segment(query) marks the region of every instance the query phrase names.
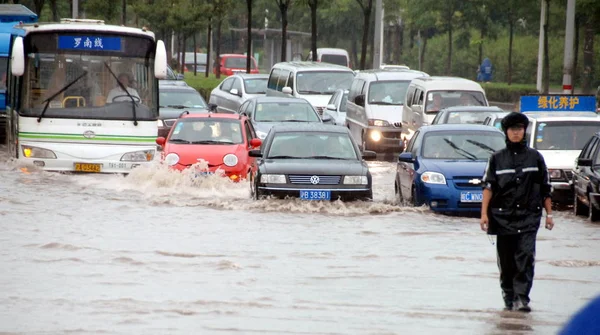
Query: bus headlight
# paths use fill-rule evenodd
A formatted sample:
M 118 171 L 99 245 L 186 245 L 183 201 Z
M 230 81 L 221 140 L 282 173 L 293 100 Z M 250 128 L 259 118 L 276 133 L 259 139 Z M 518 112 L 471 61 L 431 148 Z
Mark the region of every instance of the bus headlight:
M 223 162 L 226 166 L 231 167 L 232 167 L 238 164 L 238 159 L 236 155 L 232 154 L 228 154 L 223 157 Z
M 31 146 L 24 146 L 26 145 L 22 146 L 23 156 L 27 158 L 37 158 L 52 159 L 56 159 L 56 156 L 54 152 L 50 150 Z
M 179 161 L 179 157 L 177 154 L 173 153 L 168 153 L 170 154 L 166 155 L 164 160 L 167 165 L 172 166 L 178 163 Z
M 368 185 L 368 181 L 367 176 L 345 176 L 344 179 L 344 184 L 364 185 Z
M 381 140 L 382 135 L 380 131 L 375 130 L 370 132 L 370 137 L 373 141 L 377 142 Z
M 143 151 L 140 151 L 130 152 L 123 155 L 120 160 L 123 161 L 139 162 L 142 161 L 149 161 L 153 160 L 155 151 L 153 150 L 147 150 Z

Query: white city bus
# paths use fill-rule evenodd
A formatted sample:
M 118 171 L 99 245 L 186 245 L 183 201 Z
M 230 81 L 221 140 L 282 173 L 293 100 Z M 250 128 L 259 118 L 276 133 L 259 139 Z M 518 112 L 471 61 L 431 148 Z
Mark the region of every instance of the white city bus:
M 46 170 L 115 173 L 127 173 L 139 165 L 147 164 L 153 160 L 156 152 L 158 108 L 158 80 L 166 77 L 167 68 L 165 47 L 163 41 L 156 41 L 153 33 L 145 29 L 108 25 L 99 20 L 81 20 L 63 19 L 60 23 L 34 24 L 24 24 L 16 26 L 13 35 L 12 56 L 10 62 L 7 134 L 9 155 L 23 162 L 31 164 Z

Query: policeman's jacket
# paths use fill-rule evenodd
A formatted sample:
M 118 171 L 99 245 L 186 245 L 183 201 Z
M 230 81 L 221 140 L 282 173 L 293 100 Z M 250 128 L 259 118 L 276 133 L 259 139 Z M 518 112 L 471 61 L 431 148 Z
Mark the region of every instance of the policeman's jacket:
M 542 155 L 536 150 L 523 145 L 513 148 L 507 147 L 492 154 L 488 161 L 482 182 L 483 187 L 492 191 L 492 197 L 488 207 L 488 234 L 497 235 L 508 235 L 539 230 L 544 200 L 551 196 L 552 189 L 546 165 Z

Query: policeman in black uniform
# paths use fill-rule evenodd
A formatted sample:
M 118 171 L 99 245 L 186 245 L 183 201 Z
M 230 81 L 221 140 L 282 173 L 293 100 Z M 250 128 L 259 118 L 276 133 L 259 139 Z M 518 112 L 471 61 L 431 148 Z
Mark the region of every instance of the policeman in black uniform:
M 551 186 L 545 162 L 541 154 L 536 150 L 528 147 L 524 135 L 529 122 L 527 117 L 521 113 L 513 112 L 503 118 L 502 128 L 506 136 L 506 147 L 492 154 L 489 159 L 483 179 L 483 196 L 480 225 L 481 229 L 492 235 L 497 235 L 497 254 L 500 273 L 500 282 L 506 309 L 527 312 L 531 311 L 529 295 L 533 283 L 536 237 L 542 217 L 542 207 L 547 211 L 545 227 L 550 230 L 554 227 L 551 204 Z

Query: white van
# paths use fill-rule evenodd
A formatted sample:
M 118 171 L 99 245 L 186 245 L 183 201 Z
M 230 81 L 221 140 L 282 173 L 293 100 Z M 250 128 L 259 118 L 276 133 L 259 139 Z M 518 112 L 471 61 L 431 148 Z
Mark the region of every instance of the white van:
M 268 81 L 266 95 L 271 96 L 297 97 L 306 99 L 313 105 L 320 115 L 322 115 L 331 97 L 337 89 L 341 89 L 348 90 L 354 78 L 354 72 L 347 67 L 332 64 L 315 62 L 282 62 L 274 65 L 271 70 Z
M 413 78 L 428 77 L 426 73 L 420 71 L 406 70 L 391 71 L 387 70 L 368 70 L 357 73 L 350 88 L 346 109 L 346 124 L 353 137 L 363 150 L 370 150 L 378 152 L 390 151 L 399 152 L 403 147 L 403 135 L 408 133 L 403 131 L 402 116 L 407 90 Z
M 351 68 L 350 60 L 348 52 L 344 49 L 336 48 L 317 48 L 317 62 L 322 62 L 344 66 Z M 312 61 L 312 51 L 310 51 L 306 61 Z
M 489 106 L 484 89 L 475 81 L 457 77 L 447 77 L 434 76 L 413 79 L 408 88 L 403 109 L 403 124 L 412 132 L 424 125 L 430 125 L 438 111 L 446 107 L 459 106 Z

